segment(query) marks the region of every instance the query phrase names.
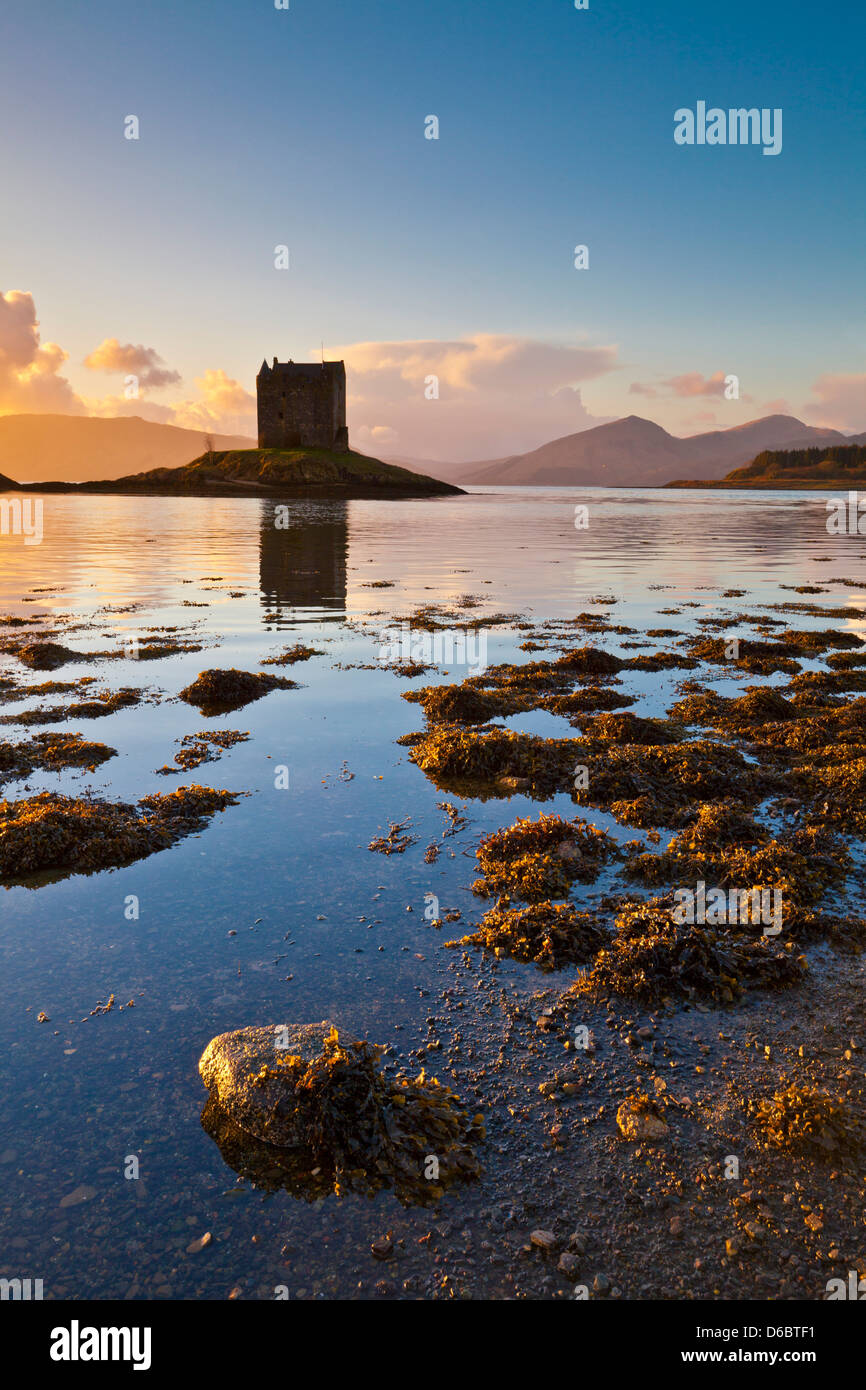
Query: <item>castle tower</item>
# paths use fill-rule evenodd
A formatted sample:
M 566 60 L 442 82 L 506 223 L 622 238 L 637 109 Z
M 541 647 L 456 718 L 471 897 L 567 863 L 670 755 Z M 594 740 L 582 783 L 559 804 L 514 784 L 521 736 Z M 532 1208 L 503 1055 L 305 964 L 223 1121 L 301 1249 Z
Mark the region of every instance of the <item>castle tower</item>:
M 344 451 L 349 449 L 346 421 L 346 375 L 343 361 L 312 363 L 279 362 L 275 356 L 271 367 L 264 360 L 256 380 L 257 392 L 258 442 L 260 448 L 289 449 L 299 447 Z

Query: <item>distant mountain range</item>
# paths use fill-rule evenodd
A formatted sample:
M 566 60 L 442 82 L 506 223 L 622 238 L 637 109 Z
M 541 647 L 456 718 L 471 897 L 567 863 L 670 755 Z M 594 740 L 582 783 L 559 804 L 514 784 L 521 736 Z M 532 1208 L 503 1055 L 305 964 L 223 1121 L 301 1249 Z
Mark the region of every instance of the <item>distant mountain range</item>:
M 762 451 L 856 444 L 866 441 L 866 435 L 847 436 L 836 430 L 809 426 L 792 416 L 772 415 L 725 430 L 719 430 L 684 438 L 677 437 L 650 421 L 634 415 L 557 439 L 532 451 L 507 458 L 470 464 L 439 464 L 425 460 L 424 471 L 454 483 L 494 485 L 660 487 L 676 479 L 720 480 L 733 469 L 746 465 Z M 418 466 L 410 459 L 400 459 L 404 466 Z
M 206 432 L 147 421 L 136 416 L 110 418 L 46 414 L 42 415 L 9 415 L 0 417 L 0 472 L 22 483 L 56 481 L 70 482 L 108 480 L 123 474 L 143 472 L 156 467 L 177 467 L 188 463 L 203 452 Z M 243 436 L 213 435 L 214 450 L 246 449 L 255 446 L 256 441 Z
M 453 484 L 655 487 L 680 479 L 717 481 L 765 451 L 866 443 L 866 434 L 847 436 L 836 430 L 812 427 L 791 416 L 773 415 L 731 428 L 680 439 L 648 420 L 633 415 L 560 438 L 526 453 L 471 464 L 391 457 L 387 461 Z M 111 418 L 55 415 L 11 415 L 0 418 L 0 472 L 22 483 L 104 481 L 161 468 L 181 468 L 203 453 L 206 431 L 186 429 L 129 416 Z M 256 440 L 242 436 L 213 435 L 213 449 L 218 452 L 255 448 Z

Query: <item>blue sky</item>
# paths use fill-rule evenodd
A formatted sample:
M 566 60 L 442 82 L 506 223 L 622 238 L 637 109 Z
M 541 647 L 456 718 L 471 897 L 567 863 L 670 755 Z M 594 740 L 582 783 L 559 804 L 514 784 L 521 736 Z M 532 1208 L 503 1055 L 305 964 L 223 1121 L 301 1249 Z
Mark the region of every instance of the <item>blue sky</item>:
M 30 293 L 43 343 L 56 342 L 69 357 L 0 386 L 0 409 L 120 410 L 121 375 L 85 368 L 83 359 L 107 339 L 156 353 L 182 380 L 144 393 L 134 409 L 154 417 L 243 427 L 261 356 L 307 358 L 319 347 L 346 355 L 355 434 L 416 457 L 491 457 L 623 414 L 644 414 L 680 434 L 739 423 L 777 408 L 847 430 L 866 429 L 864 13 L 850 1 L 811 9 L 782 3 L 643 4 L 596 0 L 578 12 L 570 0 L 441 0 L 435 5 L 405 0 L 293 0 L 287 12 L 267 0 L 184 0 L 184 5 L 6 0 L 0 19 L 0 165 L 0 290 Z M 783 150 L 769 158 L 757 147 L 679 147 L 673 142 L 674 110 L 702 99 L 710 106 L 783 108 Z M 424 366 L 440 377 L 440 400 L 423 401 Z M 739 376 L 741 399 L 720 396 L 719 373 Z M 131 112 L 140 119 L 140 140 L 123 139 L 123 120 Z M 290 247 L 291 269 L 274 270 L 274 245 Z M 571 250 L 588 244 L 590 269 L 575 271 Z M 440 139 L 424 140 L 424 118 L 439 116 Z

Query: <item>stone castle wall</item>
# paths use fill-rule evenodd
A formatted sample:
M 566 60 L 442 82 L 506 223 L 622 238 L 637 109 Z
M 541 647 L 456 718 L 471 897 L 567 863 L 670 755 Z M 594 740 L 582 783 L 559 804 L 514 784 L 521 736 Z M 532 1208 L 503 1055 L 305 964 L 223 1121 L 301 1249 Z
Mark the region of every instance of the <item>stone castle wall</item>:
M 306 363 L 279 363 L 275 358 L 272 367 L 264 363 L 257 377 L 258 443 L 261 448 L 287 448 L 299 447 L 348 450 L 346 419 L 346 382 L 344 362 Z

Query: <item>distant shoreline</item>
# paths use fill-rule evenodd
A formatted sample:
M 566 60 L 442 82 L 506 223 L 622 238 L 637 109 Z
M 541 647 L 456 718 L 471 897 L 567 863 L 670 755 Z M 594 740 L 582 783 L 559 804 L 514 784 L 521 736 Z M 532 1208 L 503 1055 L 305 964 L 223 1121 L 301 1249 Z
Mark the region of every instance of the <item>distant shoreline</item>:
M 725 480 L 714 481 L 698 480 L 678 480 L 662 485 L 664 489 L 737 490 L 772 491 L 834 491 L 855 489 L 860 486 L 866 489 L 866 476 L 859 480 L 849 478 L 837 479 L 774 481 L 765 480 L 750 482 L 740 480 L 733 482 Z

